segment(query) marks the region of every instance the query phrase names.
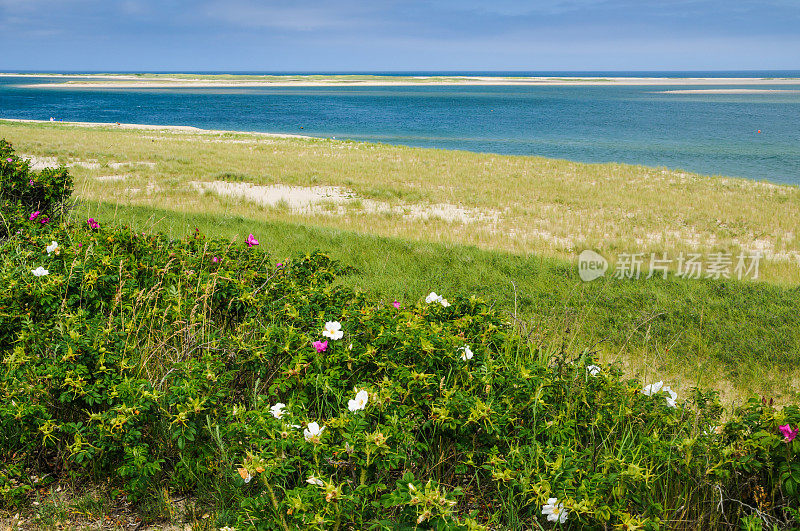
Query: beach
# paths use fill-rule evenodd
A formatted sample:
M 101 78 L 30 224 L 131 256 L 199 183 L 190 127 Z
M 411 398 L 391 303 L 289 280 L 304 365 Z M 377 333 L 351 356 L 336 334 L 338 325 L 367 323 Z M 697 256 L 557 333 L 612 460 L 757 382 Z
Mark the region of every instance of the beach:
M 607 85 L 630 86 L 678 86 L 723 85 L 772 86 L 798 84 L 800 80 L 793 78 L 754 78 L 698 77 L 694 78 L 644 77 L 509 77 L 487 76 L 350 76 L 346 75 L 284 76 L 239 76 L 235 75 L 215 76 L 173 76 L 166 74 L 155 75 L 95 74 L 72 75 L 60 74 L 28 74 L 0 73 L 4 77 L 66 79 L 60 83 L 36 84 L 37 88 L 192 88 L 257 87 L 288 87 L 341 86 L 363 87 L 431 85 L 436 86 L 598 86 Z

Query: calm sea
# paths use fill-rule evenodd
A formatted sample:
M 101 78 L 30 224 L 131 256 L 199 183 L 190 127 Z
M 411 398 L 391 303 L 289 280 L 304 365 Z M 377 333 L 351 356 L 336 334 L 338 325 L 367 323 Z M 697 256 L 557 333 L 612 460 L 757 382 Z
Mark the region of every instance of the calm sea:
M 431 86 L 397 87 L 354 87 L 146 89 L 68 89 L 24 88 L 18 84 L 46 84 L 53 80 L 0 77 L 0 117 L 32 119 L 182 125 L 213 129 L 291 133 L 415 146 L 521 155 L 537 155 L 588 162 L 626 162 L 800 185 L 800 84 L 768 86 L 781 92 L 751 94 L 666 94 L 661 91 L 685 88 L 746 88 L 733 85 L 701 87 L 649 86 L 453 87 Z M 533 72 L 529 73 L 463 72 L 470 75 L 625 76 L 800 77 L 800 72 L 741 73 L 585 72 Z M 430 75 L 424 71 L 398 74 Z

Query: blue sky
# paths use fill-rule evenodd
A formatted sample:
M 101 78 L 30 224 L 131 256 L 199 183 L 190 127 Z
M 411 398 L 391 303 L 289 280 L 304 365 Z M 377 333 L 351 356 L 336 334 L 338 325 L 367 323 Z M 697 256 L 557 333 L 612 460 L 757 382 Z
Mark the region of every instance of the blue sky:
M 472 0 L 419 1 L 415 0 L 328 1 L 224 0 L 0 0 L 0 70 L 289 71 L 461 70 L 697 70 L 800 69 L 800 0 L 495 0 L 487 2 Z

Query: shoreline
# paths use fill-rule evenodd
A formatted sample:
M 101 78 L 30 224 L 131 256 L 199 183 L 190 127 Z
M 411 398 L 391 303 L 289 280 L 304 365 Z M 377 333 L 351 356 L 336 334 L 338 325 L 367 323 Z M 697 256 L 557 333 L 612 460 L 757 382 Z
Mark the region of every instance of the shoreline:
M 468 76 L 324 76 L 267 76 L 255 77 L 243 76 L 238 79 L 234 76 L 225 78 L 203 77 L 192 78 L 163 76 L 145 76 L 101 74 L 24 74 L 0 73 L 0 77 L 66 79 L 62 82 L 43 84 L 21 84 L 17 86 L 28 88 L 198 88 L 263 87 L 342 87 L 415 86 L 603 86 L 607 85 L 626 86 L 687 86 L 710 85 L 763 86 L 800 85 L 800 78 L 731 78 L 709 77 L 684 78 L 630 77 L 524 77 Z M 71 81 L 77 78 L 84 81 Z
M 65 125 L 76 127 L 93 128 L 106 128 L 136 130 L 167 131 L 210 135 L 229 134 L 254 135 L 276 138 L 320 139 L 324 139 L 327 137 L 318 137 L 285 133 L 275 133 L 251 131 L 225 130 L 215 130 L 198 128 L 193 126 L 163 125 L 120 123 L 59 121 L 24 119 L 6 118 L 0 117 L 0 122 Z

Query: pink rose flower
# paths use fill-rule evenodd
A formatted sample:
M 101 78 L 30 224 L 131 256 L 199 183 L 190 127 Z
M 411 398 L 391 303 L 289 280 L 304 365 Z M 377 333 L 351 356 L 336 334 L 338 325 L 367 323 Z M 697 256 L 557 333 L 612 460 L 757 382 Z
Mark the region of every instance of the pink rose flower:
M 784 437 L 784 442 L 790 442 L 794 440 L 797 436 L 800 431 L 800 428 L 796 428 L 792 430 L 789 424 L 779 426 L 780 431 Z
M 316 350 L 319 353 L 326 351 L 328 346 L 328 342 L 327 340 L 323 342 L 319 341 L 317 341 L 313 342 L 312 345 Z

